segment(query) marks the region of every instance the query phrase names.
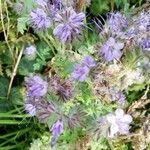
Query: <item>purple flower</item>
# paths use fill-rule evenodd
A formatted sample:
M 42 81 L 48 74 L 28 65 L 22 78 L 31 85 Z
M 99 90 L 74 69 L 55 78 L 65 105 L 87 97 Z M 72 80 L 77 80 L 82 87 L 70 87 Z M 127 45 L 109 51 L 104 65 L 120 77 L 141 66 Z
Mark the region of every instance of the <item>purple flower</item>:
M 125 32 L 124 33 L 125 38 L 130 39 L 136 37 L 139 33 L 138 29 L 137 29 L 133 27 L 129 29 Z
M 56 8 L 60 10 L 62 7 L 62 0 L 53 0 L 53 4 L 55 7 Z
M 74 69 L 73 74 L 72 72 L 72 77 L 73 79 L 78 80 L 82 82 L 82 81 L 86 80 L 87 77 L 90 71 L 90 69 L 86 66 L 82 66 L 84 65 L 77 64 Z
M 27 96 L 27 99 L 25 105 L 25 111 L 32 116 L 35 116 L 37 111 L 37 108 L 36 107 L 39 100 L 40 99 L 38 99 L 31 97 Z
M 101 53 L 105 59 L 105 60 L 109 62 L 115 59 L 119 60 L 121 58 L 122 54 L 123 54 L 121 50 L 124 46 L 124 44 L 120 42 L 116 42 L 114 38 L 110 37 L 107 42 L 103 45 L 101 49 Z
M 121 92 L 123 91 L 120 91 L 116 93 L 115 96 L 117 98 L 115 98 L 119 104 L 124 104 L 126 99 L 125 95 Z
M 31 24 L 36 31 L 40 30 L 44 30 L 50 27 L 51 27 L 51 21 L 50 17 L 48 17 L 44 10 L 39 8 L 37 8 L 37 9 L 31 12 L 30 14 L 31 20 L 30 19 L 31 23 Z
M 135 21 L 136 23 L 136 24 L 141 31 L 150 31 L 150 12 L 146 12 L 148 13 L 141 13 L 140 17 Z
M 95 61 L 93 58 L 94 57 L 88 56 L 87 56 L 83 59 L 82 64 L 90 68 L 95 67 L 96 66 L 96 62 Z
M 108 25 L 110 30 L 114 32 L 117 32 L 122 30 L 128 26 L 128 23 L 126 19 L 121 13 L 117 12 L 118 13 L 111 13 L 108 20 Z
M 150 37 L 146 38 L 144 38 L 141 40 L 139 44 L 142 49 L 146 51 L 150 51 Z
M 56 143 L 60 135 L 63 133 L 64 129 L 63 121 L 59 119 L 52 127 L 51 129 L 52 135 L 51 146 L 53 147 Z
M 58 12 L 62 11 L 62 1 L 60 0 L 53 0 L 53 2 L 52 3 L 48 3 L 48 9 L 50 10 L 51 18 L 54 20 L 57 13 L 60 13 Z
M 47 92 L 48 87 L 48 83 L 41 78 L 40 76 L 36 75 L 26 78 L 27 95 L 30 97 L 40 98 L 40 97 L 44 96 Z
M 126 114 L 123 113 L 125 112 L 121 109 L 117 109 L 114 114 L 111 113 L 106 116 L 106 118 L 108 122 L 110 125 L 110 130 L 109 135 L 110 137 L 114 137 L 117 133 L 124 134 L 128 134 L 129 132 L 129 125 L 132 121 L 132 117 L 130 115 Z
M 29 59 L 33 60 L 36 56 L 37 52 L 36 54 L 37 51 L 35 46 L 31 45 L 31 46 L 26 47 L 24 51 L 25 56 Z
M 55 16 L 55 21 L 59 23 L 58 24 L 54 30 L 53 33 L 60 41 L 64 43 L 68 41 L 71 41 L 77 36 L 81 33 L 81 27 L 84 25 L 83 20 L 84 22 L 85 14 L 83 13 L 78 13 L 78 14 L 71 8 L 67 8 L 66 10 L 61 13 L 63 14 L 58 14 L 58 12 Z
M 28 113 L 32 116 L 35 116 L 36 114 L 36 109 L 35 105 L 34 105 L 30 103 L 26 103 L 25 105 L 25 109 L 27 112 Z
M 111 96 L 111 100 L 114 101 L 115 101 L 119 104 L 124 105 L 126 98 L 122 91 L 121 90 L 117 90 L 113 88 L 111 89 L 110 90 Z

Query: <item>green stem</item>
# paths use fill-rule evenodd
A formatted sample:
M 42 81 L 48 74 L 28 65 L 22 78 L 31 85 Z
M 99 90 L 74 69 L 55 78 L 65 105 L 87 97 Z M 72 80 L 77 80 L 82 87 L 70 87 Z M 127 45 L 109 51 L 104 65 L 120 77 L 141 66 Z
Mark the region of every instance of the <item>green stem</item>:
M 48 45 L 52 51 L 55 56 L 56 54 L 53 47 L 52 46 L 45 36 L 42 35 L 42 37 L 44 40 Z
M 19 121 L 13 120 L 0 120 L 0 125 L 13 125 L 26 124 L 26 122 Z
M 27 118 L 32 116 L 29 115 L 17 115 L 5 113 L 0 113 L 0 117 L 3 118 Z

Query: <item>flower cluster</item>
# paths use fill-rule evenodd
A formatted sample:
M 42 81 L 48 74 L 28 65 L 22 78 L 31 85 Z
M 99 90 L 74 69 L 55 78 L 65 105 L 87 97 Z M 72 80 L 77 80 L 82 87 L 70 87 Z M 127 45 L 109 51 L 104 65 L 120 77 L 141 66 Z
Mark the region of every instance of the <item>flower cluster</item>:
M 42 1 L 40 0 L 36 0 L 37 8 L 32 10 L 30 13 L 30 23 L 31 27 L 33 27 L 36 32 L 43 31 L 48 30 L 46 29 L 52 28 L 54 36 L 58 39 L 63 43 L 72 41 L 80 35 L 81 35 L 84 22 L 85 14 L 81 12 L 82 13 L 78 13 L 70 6 L 69 8 L 68 6 L 66 7 L 63 1 L 61 1 L 55 0 L 51 3 L 46 0 Z
M 72 74 L 72 78 L 75 80 L 78 80 L 82 82 L 83 81 L 85 81 L 90 71 L 90 69 L 96 66 L 96 63 L 94 59 L 90 56 L 86 56 L 81 63 L 82 64 L 78 64 L 76 65 Z
M 25 105 L 25 109 L 27 112 L 33 116 L 36 115 L 36 107 L 37 107 L 36 105 L 41 97 L 43 97 L 47 92 L 48 86 L 47 82 L 42 79 L 39 75 L 35 75 L 28 77 L 25 79 L 27 91 L 27 100 Z
M 57 42 L 56 37 L 62 43 L 59 48 L 64 45 L 65 53 L 64 51 L 65 56 L 55 55 L 53 59 L 50 60 L 50 70 L 46 75 L 48 82 L 43 80 L 41 76 L 37 75 L 30 76 L 25 79 L 25 82 L 27 90 L 27 100 L 25 106 L 25 110 L 32 116 L 36 116 L 42 124 L 43 123 L 48 124 L 52 136 L 51 143 L 51 147 L 55 146 L 61 134 L 65 133 L 65 129 L 76 129 L 76 127 L 81 127 L 85 132 L 91 125 L 87 126 L 89 120 L 92 122 L 97 123 L 102 132 L 104 126 L 104 131 L 107 136 L 112 138 L 118 135 L 128 135 L 130 130 L 130 125 L 133 119 L 131 115 L 125 113 L 123 109 L 126 109 L 124 104 L 128 103 L 128 97 L 126 98 L 129 88 L 135 84 L 139 84 L 144 83 L 145 78 L 141 68 L 139 67 L 149 67 L 149 56 L 150 47 L 149 26 L 149 12 L 146 17 L 143 13 L 137 20 L 131 19 L 131 22 L 122 14 L 118 12 L 116 13 L 111 13 L 106 23 L 102 28 L 100 41 L 94 45 L 87 45 L 91 42 L 84 43 L 80 48 L 81 48 L 90 46 L 96 50 L 91 52 L 87 47 L 88 51 L 86 51 L 87 56 L 79 51 L 76 54 L 76 45 L 70 46 L 70 43 L 81 35 L 84 22 L 85 14 L 81 12 L 77 13 L 73 7 L 68 7 L 68 3 L 64 3 L 67 1 L 55 0 L 51 3 L 46 0 L 42 1 L 40 0 L 36 0 L 37 8 L 31 11 L 30 16 L 30 20 L 33 28 L 38 31 L 44 31 L 50 28 L 52 29 L 47 31 L 46 39 L 47 36 L 51 42 L 51 39 L 56 51 L 57 49 Z M 36 57 L 37 51 L 35 46 L 30 46 L 25 48 L 24 53 L 26 57 L 33 59 Z M 74 60 L 77 60 L 82 53 L 85 57 L 80 62 L 74 65 Z M 98 123 L 94 119 L 91 121 L 95 116 L 101 117 Z M 56 38 L 48 37 L 50 33 Z M 70 65 L 70 64 L 74 66 L 72 73 Z M 91 80 L 86 81 L 89 76 Z M 115 109 L 115 113 L 110 111 Z M 140 48 L 141 52 L 137 52 Z M 64 63 L 60 65 L 61 62 L 66 62 Z M 107 27 L 107 33 L 105 28 L 105 27 Z M 103 106 L 105 110 L 103 113 Z

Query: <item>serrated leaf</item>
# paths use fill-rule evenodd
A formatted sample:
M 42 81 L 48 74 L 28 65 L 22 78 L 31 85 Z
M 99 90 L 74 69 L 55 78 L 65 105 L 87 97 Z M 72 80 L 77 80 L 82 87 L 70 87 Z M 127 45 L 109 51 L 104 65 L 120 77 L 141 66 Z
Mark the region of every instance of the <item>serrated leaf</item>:
M 17 24 L 17 28 L 18 32 L 21 32 L 19 33 L 24 34 L 24 32 L 27 28 L 26 29 L 27 25 L 28 20 L 29 22 L 29 17 L 27 16 L 25 16 L 17 19 L 18 23 Z
M 109 10 L 109 5 L 110 5 L 109 1 L 105 0 L 106 1 L 100 0 L 95 0 L 92 2 L 91 9 L 91 10 L 94 15 L 98 15 L 103 13 Z
M 23 105 L 24 101 L 23 103 L 23 96 L 21 92 L 21 87 L 13 87 L 11 90 L 11 92 L 9 98 L 12 103 L 16 105 Z
M 18 71 L 20 75 L 25 75 L 23 76 L 29 75 L 29 74 L 34 72 L 34 67 L 33 66 L 35 62 L 34 60 L 30 61 L 24 57 L 21 59 L 20 65 L 19 63 Z

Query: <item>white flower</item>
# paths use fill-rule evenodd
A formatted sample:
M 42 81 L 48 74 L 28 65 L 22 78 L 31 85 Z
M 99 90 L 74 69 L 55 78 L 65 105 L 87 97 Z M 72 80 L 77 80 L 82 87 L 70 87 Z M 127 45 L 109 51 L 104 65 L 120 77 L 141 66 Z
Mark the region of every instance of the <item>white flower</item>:
M 27 58 L 31 60 L 35 59 L 37 54 L 37 51 L 35 46 L 31 45 L 27 47 L 26 47 L 24 51 L 24 53 L 26 57 Z
M 129 125 L 132 121 L 132 117 L 130 115 L 126 114 L 123 113 L 125 112 L 121 109 L 117 109 L 114 114 L 111 113 L 106 116 L 106 118 L 110 125 L 109 137 L 114 137 L 117 133 L 124 134 L 128 134 L 129 132 Z

